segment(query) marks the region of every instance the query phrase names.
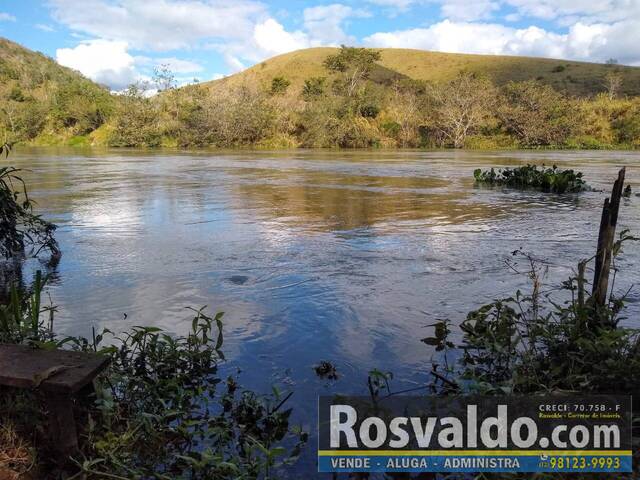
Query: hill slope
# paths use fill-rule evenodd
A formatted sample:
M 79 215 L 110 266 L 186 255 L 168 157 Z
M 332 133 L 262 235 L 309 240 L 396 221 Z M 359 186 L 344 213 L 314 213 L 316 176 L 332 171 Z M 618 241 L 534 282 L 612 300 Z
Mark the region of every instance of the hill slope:
M 436 81 L 445 81 L 453 78 L 462 70 L 486 75 L 497 84 L 503 84 L 509 81 L 521 81 L 531 79 L 537 79 L 552 86 L 556 89 L 572 95 L 585 96 L 594 94 L 604 90 L 603 83 L 605 75 L 614 69 L 621 72 L 623 79 L 621 93 L 627 95 L 640 95 L 640 67 L 612 66 L 601 64 L 529 57 L 481 55 L 444 53 L 407 49 L 375 49 L 380 51 L 382 57 L 378 64 L 388 71 L 417 80 Z M 328 55 L 336 53 L 338 49 L 332 48 L 313 48 L 293 52 L 274 57 L 232 76 L 207 83 L 211 87 L 216 88 L 246 82 L 258 82 L 267 86 L 274 77 L 282 76 L 291 81 L 292 89 L 298 91 L 307 77 L 327 75 L 322 63 Z
M 113 108 L 114 100 L 107 89 L 87 79 L 78 72 L 60 65 L 50 58 L 40 53 L 32 51 L 6 39 L 0 37 L 0 141 L 6 138 L 12 141 L 28 141 L 38 137 L 45 142 L 47 137 L 53 142 L 58 142 L 60 137 L 69 139 L 75 136 L 87 134 L 102 125 Z

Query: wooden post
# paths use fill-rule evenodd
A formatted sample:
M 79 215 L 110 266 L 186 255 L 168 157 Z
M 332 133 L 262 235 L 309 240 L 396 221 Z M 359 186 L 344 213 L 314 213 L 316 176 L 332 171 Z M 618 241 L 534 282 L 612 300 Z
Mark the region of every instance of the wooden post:
M 50 431 L 50 435 L 53 448 L 62 456 L 61 463 L 65 463 L 70 455 L 77 453 L 78 449 L 78 444 L 76 427 L 73 410 L 73 403 L 72 399 L 69 395 L 56 393 L 48 393 L 46 398 L 48 411 L 48 418 Z
M 608 284 L 612 258 L 612 252 L 615 239 L 615 233 L 620 203 L 624 184 L 625 174 L 625 167 L 619 171 L 618 178 L 614 184 L 610 198 L 605 199 L 602 213 L 595 264 L 595 268 L 592 292 L 592 299 L 596 308 L 603 306 L 607 303 Z

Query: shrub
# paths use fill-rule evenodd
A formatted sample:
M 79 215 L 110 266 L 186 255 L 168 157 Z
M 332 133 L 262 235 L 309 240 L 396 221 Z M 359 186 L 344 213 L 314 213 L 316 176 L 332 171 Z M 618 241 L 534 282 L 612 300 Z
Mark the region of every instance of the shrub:
M 8 99 L 17 102 L 23 102 L 27 99 L 26 98 L 22 90 L 19 86 L 15 85 L 14 85 L 11 90 L 8 96 Z
M 282 76 L 278 76 L 273 78 L 271 83 L 270 92 L 273 95 L 279 95 L 284 94 L 287 90 L 291 83 L 289 80 Z
M 468 73 L 461 73 L 455 80 L 443 85 L 439 84 L 431 85 L 428 91 L 428 108 L 430 119 L 430 126 L 437 134 L 436 141 L 443 146 L 450 145 L 456 148 L 461 148 L 468 136 L 477 133 L 488 121 L 492 114 L 492 107 L 495 97 L 495 92 L 491 83 L 486 78 L 480 78 Z
M 109 146 L 124 147 L 151 147 L 160 146 L 162 134 L 158 124 L 158 114 L 151 100 L 145 97 L 145 87 L 140 85 L 131 85 L 122 97 L 112 130 L 109 135 L 108 142 Z
M 54 95 L 52 110 L 52 117 L 59 127 L 71 129 L 74 134 L 81 135 L 89 133 L 102 125 L 113 112 L 113 101 L 108 91 L 100 89 L 87 80 L 81 79 L 74 79 L 60 85 Z
M 59 338 L 52 330 L 54 309 L 49 308 L 50 317 L 46 321 L 40 318 L 40 306 L 44 282 L 40 282 L 31 295 L 13 289 L 10 304 L 0 307 L 0 339 L 5 342 L 30 343 L 35 347 L 54 348 L 64 346 L 109 356 L 111 360 L 108 370 L 96 382 L 95 398 L 87 405 L 76 405 L 88 422 L 80 443 L 80 455 L 73 458 L 78 473 L 94 478 L 156 478 L 225 479 L 269 477 L 272 470 L 295 459 L 307 436 L 303 431 L 288 424 L 291 410 L 282 408 L 291 394 L 283 396 L 275 387 L 271 395 L 260 395 L 240 388 L 235 377 L 220 378 L 218 365 L 222 358 L 222 313 L 209 318 L 202 309 L 195 310 L 190 332 L 183 336 L 171 336 L 157 327 L 135 327 L 117 337 L 107 330 L 89 339 L 78 337 Z M 11 419 L 20 435 L 33 445 L 43 445 L 38 426 L 44 421 L 37 391 L 3 391 L 0 400 L 2 406 L 0 420 L 4 426 Z M 37 459 L 46 478 L 57 478 L 56 466 L 64 462 L 49 457 L 42 447 Z M 288 450 L 279 445 L 286 438 L 292 438 L 294 445 Z
M 359 110 L 359 112 L 362 117 L 369 118 L 375 118 L 379 115 L 380 109 L 377 105 L 373 104 L 365 104 L 367 105 L 362 105 Z
M 507 132 L 515 136 L 521 145 L 528 147 L 556 145 L 562 145 L 576 130 L 579 120 L 575 104 L 549 86 L 532 81 L 516 83 L 511 82 L 502 89 L 502 101 L 498 109 L 498 116 L 502 126 Z
M 325 87 L 326 77 L 312 77 L 305 80 L 302 92 L 303 99 L 306 101 L 311 101 L 320 97 L 325 93 Z
M 563 282 L 561 288 L 548 290 L 542 286 L 546 266 L 530 255 L 518 250 L 512 255 L 526 258 L 528 269 L 524 272 L 532 283 L 531 293 L 525 294 L 519 291 L 513 296 L 492 302 L 469 313 L 460 326 L 463 333 L 462 356 L 455 372 L 458 388 L 485 394 L 529 394 L 539 392 L 563 392 L 637 394 L 637 386 L 640 381 L 640 356 L 638 352 L 639 331 L 617 325 L 623 317 L 625 297 L 616 297 L 611 293 L 610 300 L 605 306 L 596 308 L 586 289 L 587 283 L 584 274 L 587 261 L 581 262 L 575 275 Z M 613 251 L 620 254 L 624 242 L 639 240 L 622 231 Z M 433 343 L 442 344 L 448 341 L 448 335 L 428 339 Z M 518 272 L 517 260 L 509 265 Z M 559 294 L 565 301 L 553 300 Z
M 58 253 L 58 247 L 53 235 L 56 227 L 32 212 L 33 205 L 20 174 L 20 169 L 10 167 L 0 167 L 0 257 L 7 259 L 17 254 L 23 253 L 26 247 L 31 247 L 36 256 L 42 249 L 49 249 L 54 253 Z M 0 156 L 8 154 L 10 147 L 3 144 L 0 148 Z M 18 190 L 13 189 L 15 185 L 21 186 Z
M 613 126 L 617 136 L 617 141 L 621 143 L 629 143 L 631 144 L 640 142 L 640 105 L 636 101 L 633 106 L 613 121 Z
M 504 149 L 517 148 L 518 146 L 514 138 L 505 134 L 491 134 L 489 135 L 474 135 L 467 137 L 464 143 L 464 148 L 467 149 L 485 150 L 498 149 Z

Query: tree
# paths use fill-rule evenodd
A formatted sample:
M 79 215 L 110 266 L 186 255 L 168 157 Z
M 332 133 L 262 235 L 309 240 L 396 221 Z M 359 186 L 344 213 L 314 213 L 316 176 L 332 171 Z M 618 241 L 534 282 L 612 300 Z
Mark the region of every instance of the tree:
M 502 101 L 498 109 L 498 114 L 501 124 L 508 132 L 516 137 L 522 146 L 534 146 L 561 145 L 570 137 L 578 125 L 576 104 L 549 86 L 531 80 L 523 82 L 511 82 L 505 86 L 502 92 Z
M 436 84 L 430 85 L 427 92 L 434 129 L 439 133 L 440 143 L 452 145 L 456 148 L 462 148 L 467 137 L 477 132 L 482 125 L 492 116 L 492 108 L 495 102 L 495 92 L 494 88 L 489 80 L 467 73 L 460 73 L 455 79 L 446 84 Z
M 412 82 L 402 81 L 395 81 L 392 87 L 393 93 L 392 99 L 389 106 L 389 112 L 396 123 L 399 136 L 399 142 L 401 147 L 413 147 L 418 146 L 419 141 L 418 136 L 418 131 L 422 116 L 421 110 L 423 102 L 421 96 L 424 89 Z
M 606 73 L 603 84 L 607 93 L 609 100 L 614 100 L 617 96 L 622 86 L 623 82 L 623 77 L 620 71 L 615 71 Z
M 176 88 L 177 84 L 174 73 L 173 73 L 168 64 L 160 64 L 154 68 L 153 82 L 156 86 L 159 92 L 170 90 Z
M 280 95 L 285 94 L 287 90 L 291 83 L 289 80 L 281 76 L 277 76 L 272 79 L 270 91 L 271 95 Z
M 160 145 L 161 139 L 161 134 L 158 122 L 158 112 L 147 95 L 149 84 L 145 82 L 139 82 L 129 86 L 123 94 L 112 132 L 109 139 L 109 146 L 130 147 L 141 146 L 152 147 Z
M 338 53 L 327 57 L 323 64 L 331 72 L 341 74 L 342 85 L 347 96 L 353 96 L 362 81 L 368 78 L 373 67 L 376 61 L 380 60 L 381 56 L 379 51 L 364 48 L 348 47 L 342 45 Z

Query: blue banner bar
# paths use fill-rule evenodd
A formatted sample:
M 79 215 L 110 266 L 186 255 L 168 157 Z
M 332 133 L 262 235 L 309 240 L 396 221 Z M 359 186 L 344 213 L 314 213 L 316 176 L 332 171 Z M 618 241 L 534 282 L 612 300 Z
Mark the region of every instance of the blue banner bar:
M 632 455 L 571 455 L 571 451 L 561 455 L 543 455 L 539 456 L 523 455 L 492 455 L 488 456 L 474 455 L 457 456 L 453 455 L 440 456 L 418 455 L 408 455 L 382 456 L 378 455 L 319 455 L 318 460 L 319 472 L 532 472 L 574 473 L 579 472 L 632 472 Z

